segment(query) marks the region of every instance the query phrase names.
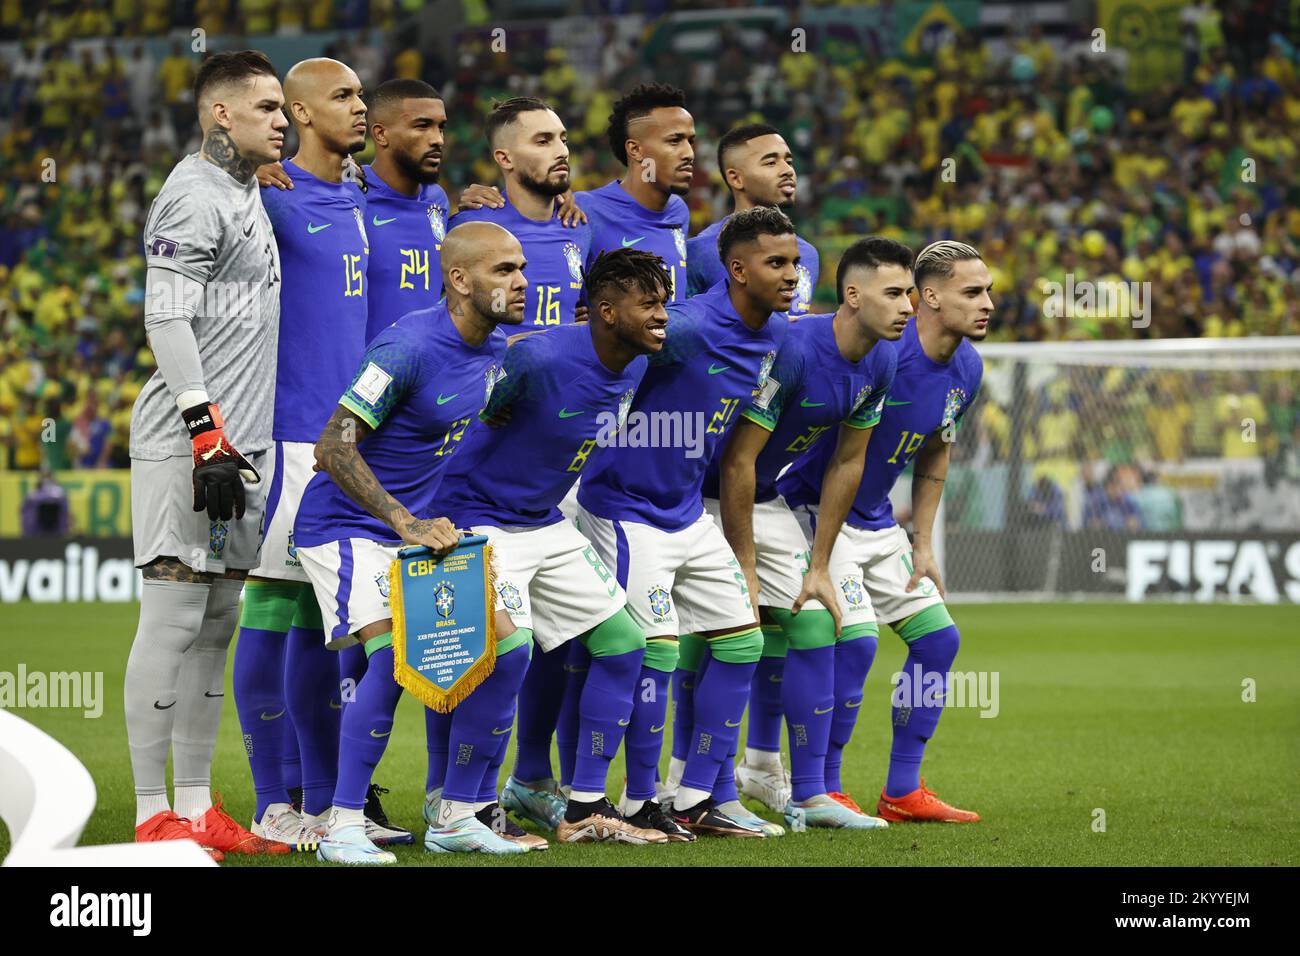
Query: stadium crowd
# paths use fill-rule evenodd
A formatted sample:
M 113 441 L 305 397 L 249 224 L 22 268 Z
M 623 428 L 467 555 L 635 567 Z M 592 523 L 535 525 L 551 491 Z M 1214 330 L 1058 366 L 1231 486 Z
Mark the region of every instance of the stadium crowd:
M 914 245 L 952 237 L 979 246 L 994 274 L 998 305 L 992 341 L 1300 334 L 1300 57 L 1279 32 L 1243 52 L 1225 41 L 1223 20 L 1209 3 L 1190 7 L 1181 80 L 1144 94 L 1127 87 L 1116 57 L 1077 55 L 1030 29 L 1001 58 L 975 36 L 962 36 L 924 68 L 896 61 L 845 65 L 789 49 L 781 35 L 756 52 L 725 30 L 718 53 L 704 61 L 623 41 L 608 20 L 598 63 L 577 65 L 561 47 L 529 46 L 493 54 L 484 35 L 467 35 L 451 64 L 408 44 L 412 31 L 393 30 L 405 8 L 393 0 L 335 4 L 327 0 L 261 0 L 238 4 L 198 0 L 184 21 L 166 0 L 129 4 L 108 0 L 97 5 L 51 3 L 35 18 L 14 17 L 20 1 L 0 5 L 3 36 L 22 40 L 22 55 L 0 67 L 0 468 L 126 467 L 130 406 L 154 365 L 143 338 L 141 229 L 150 202 L 177 159 L 199 145 L 188 92 L 199 59 L 178 43 L 157 62 L 131 36 L 165 33 L 168 23 L 194 22 L 216 36 L 241 28 L 253 47 L 258 33 L 344 28 L 344 38 L 320 51 L 353 64 L 367 87 L 393 75 L 425 78 L 444 93 L 450 118 L 442 181 L 453 197 L 470 182 L 494 183 L 496 170 L 482 143 L 482 121 L 494 98 L 528 93 L 545 98 L 568 123 L 575 190 L 598 187 L 619 173 L 604 141 L 606 118 L 617 92 L 643 80 L 670 78 L 686 90 L 699 135 L 691 209 L 693 232 L 726 213 L 727 200 L 714 161 L 717 137 L 736 122 L 760 117 L 784 130 L 801 172 L 797 225 L 823 250 L 818 305 L 832 308 L 836 253 L 854 238 L 874 231 Z M 1068 276 L 1078 281 L 1149 283 L 1148 328 L 1105 308 L 1054 317 L 1043 306 L 1048 285 Z M 1282 438 L 1245 454 L 1278 454 L 1295 432 L 1296 404 L 1288 383 L 1252 378 L 1242 383 L 1242 401 L 1275 409 Z M 1230 427 L 1192 413 L 1175 444 L 1183 455 L 1230 444 Z M 1086 398 L 1066 379 L 1036 400 L 1048 409 L 1058 401 L 1075 415 Z M 98 56 L 68 41 L 110 34 L 123 35 Z M 1001 408 L 983 413 L 980 427 L 996 436 Z M 1142 386 L 1153 397 L 1163 387 L 1157 375 Z

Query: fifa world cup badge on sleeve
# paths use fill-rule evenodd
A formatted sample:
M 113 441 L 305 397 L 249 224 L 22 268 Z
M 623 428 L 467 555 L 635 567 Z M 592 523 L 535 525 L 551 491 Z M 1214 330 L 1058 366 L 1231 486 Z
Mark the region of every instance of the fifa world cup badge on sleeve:
M 434 711 L 448 714 L 493 672 L 496 663 L 495 590 L 490 547 L 485 536 L 466 536 L 450 554 L 438 560 L 427 547 L 402 548 L 389 569 L 390 602 L 393 619 L 394 676 L 397 683 Z

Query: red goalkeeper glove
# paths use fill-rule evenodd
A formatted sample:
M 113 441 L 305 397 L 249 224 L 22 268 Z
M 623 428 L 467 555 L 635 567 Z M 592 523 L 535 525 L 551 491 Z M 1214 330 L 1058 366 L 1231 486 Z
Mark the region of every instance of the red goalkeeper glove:
M 216 403 L 203 403 L 184 410 L 182 415 L 192 440 L 194 468 L 193 472 L 194 512 L 206 510 L 210 520 L 242 519 L 245 509 L 244 481 L 255 484 L 261 481 L 259 473 L 230 443 L 223 430 L 224 422 Z

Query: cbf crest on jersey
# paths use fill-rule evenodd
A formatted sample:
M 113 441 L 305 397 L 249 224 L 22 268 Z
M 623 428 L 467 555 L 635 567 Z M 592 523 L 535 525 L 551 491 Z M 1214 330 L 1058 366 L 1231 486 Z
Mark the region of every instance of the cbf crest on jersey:
M 625 425 L 635 393 L 635 388 L 627 390 L 620 398 L 618 409 L 616 431 L 621 431 Z
M 430 226 L 439 250 L 446 234 L 446 226 L 441 209 L 435 205 L 430 205 L 427 210 Z
M 756 390 L 761 391 L 766 385 L 777 354 L 776 350 L 771 350 L 765 356 L 760 366 Z
M 505 369 L 492 364 L 485 372 L 485 388 L 484 407 L 489 403 L 492 393 L 496 384 L 507 376 Z
M 491 550 L 485 536 L 464 537 L 450 554 L 436 559 L 427 547 L 402 548 L 386 574 L 393 623 L 394 675 L 396 682 L 431 709 L 448 714 L 494 671 L 496 660 L 495 606 L 496 592 Z
M 790 310 L 792 312 L 806 312 L 811 304 L 813 287 L 811 273 L 806 267 L 801 264 L 796 266 L 797 279 L 796 288 Z
M 361 210 L 357 207 L 353 207 L 354 218 L 358 228 L 362 241 L 365 253 L 369 254 L 370 250 L 367 233 L 365 229 L 363 216 Z
M 872 388 L 872 384 L 866 384 L 860 388 L 852 403 L 850 414 L 856 413 L 866 401 L 871 394 Z
M 578 245 L 572 242 L 567 242 L 562 249 L 571 278 L 571 288 L 578 289 L 582 288 L 583 274 L 582 268 L 583 262 L 582 252 Z
M 945 428 L 953 424 L 958 413 L 966 400 L 966 394 L 964 390 L 958 387 L 954 387 L 947 394 L 945 401 L 941 426 Z
M 682 266 L 686 266 L 687 250 L 685 236 L 680 228 L 674 227 L 672 231 L 675 246 Z

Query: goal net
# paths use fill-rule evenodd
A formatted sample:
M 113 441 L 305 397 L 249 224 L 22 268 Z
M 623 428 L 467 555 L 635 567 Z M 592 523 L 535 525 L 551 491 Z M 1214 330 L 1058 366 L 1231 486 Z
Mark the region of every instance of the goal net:
M 968 414 L 956 442 L 936 537 L 948 591 L 954 599 L 1166 599 L 1208 601 L 1300 602 L 1300 337 L 1123 342 L 989 344 L 978 346 L 986 366 L 980 398 Z M 895 490 L 898 518 L 908 519 L 911 480 L 905 477 Z

